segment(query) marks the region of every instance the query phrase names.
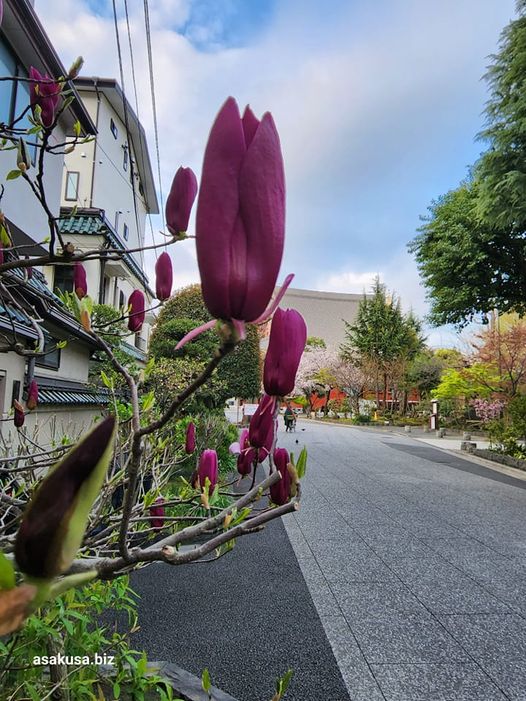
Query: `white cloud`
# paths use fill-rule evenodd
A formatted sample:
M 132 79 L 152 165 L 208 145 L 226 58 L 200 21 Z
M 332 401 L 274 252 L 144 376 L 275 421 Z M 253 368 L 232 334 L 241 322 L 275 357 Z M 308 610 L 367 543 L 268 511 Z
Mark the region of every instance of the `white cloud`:
M 175 169 L 182 163 L 199 173 L 209 126 L 225 97 L 232 93 L 242 106 L 250 102 L 257 115 L 268 109 L 274 113 L 282 141 L 287 175 L 288 213 L 287 270 L 295 270 L 301 286 L 340 291 L 362 292 L 378 271 L 388 288 L 398 291 L 404 305 L 422 316 L 426 311 L 425 293 L 419 283 L 416 267 L 404 248 L 429 200 L 464 176 L 465 161 L 456 159 L 460 144 L 471 143 L 485 97 L 481 78 L 487 55 L 494 50 L 500 30 L 513 14 L 513 0 L 444 0 L 440 3 L 396 1 L 373 3 L 332 3 L 319 3 L 306 0 L 282 0 L 270 28 L 243 48 L 221 48 L 209 53 L 197 50 L 188 37 L 178 33 L 188 19 L 193 0 L 161 0 L 150 4 L 162 170 L 165 198 Z M 112 18 L 90 14 L 85 0 L 36 0 L 46 27 L 66 66 L 80 52 L 86 57 L 85 73 L 119 78 Z M 140 116 L 146 127 L 153 162 L 155 158 L 142 3 L 128 3 L 140 101 Z M 180 285 L 196 279 L 195 257 L 177 245 L 172 252 Z M 133 104 L 125 21 L 119 23 L 125 63 L 127 93 Z M 194 33 L 208 31 L 205 24 L 191 28 Z M 147 256 L 150 277 L 154 262 Z

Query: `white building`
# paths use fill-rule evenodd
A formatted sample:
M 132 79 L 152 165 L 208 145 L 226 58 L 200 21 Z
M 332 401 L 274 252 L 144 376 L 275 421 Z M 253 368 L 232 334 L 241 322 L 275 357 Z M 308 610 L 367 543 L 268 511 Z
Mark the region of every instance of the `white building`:
M 0 394 L 1 434 L 9 446 L 11 436 L 15 439 L 19 436 L 13 426 L 11 411 L 14 400 L 23 401 L 28 378 L 34 377 L 40 386 L 39 407 L 27 416 L 22 432 L 42 445 L 59 440 L 65 435 L 72 437 L 84 430 L 107 403 L 107 397 L 87 386 L 90 354 L 95 350 L 93 341 L 53 294 L 41 272 L 34 269 L 31 279 L 19 271 L 5 271 L 0 276 L 0 363 Z M 29 0 L 4 0 L 4 16 L 0 31 L 0 76 L 26 78 L 30 65 L 56 79 L 66 73 Z M 49 234 L 48 217 L 23 178 L 7 181 L 0 204 L 15 245 L 22 246 L 21 255 L 37 256 L 46 254 L 45 246 L 38 244 Z M 22 81 L 0 81 L 0 122 L 10 124 L 30 105 L 28 84 Z M 63 113 L 51 137 L 51 144 L 63 143 L 78 120 L 83 135 L 95 135 L 95 125 L 75 90 L 74 100 Z M 60 211 L 64 155 L 58 154 L 46 159 L 44 180 L 47 203 L 52 214 L 58 217 Z M 47 349 L 53 351 L 37 358 L 6 350 L 16 342 L 20 350 L 33 350 L 38 334 L 30 319 L 39 318 L 38 325 L 44 335 Z M 3 181 L 8 172 L 16 168 L 16 150 L 0 150 L 0 173 Z M 35 138 L 27 134 L 26 138 L 34 163 L 27 173 L 33 177 L 37 147 L 31 143 Z M 29 128 L 28 114 L 16 123 L 18 127 Z M 56 348 L 57 341 L 67 341 L 65 348 Z M 13 254 L 5 253 L 6 260 Z
M 87 273 L 88 293 L 96 301 L 124 310 L 133 289 L 141 289 L 146 294 L 146 306 L 150 307 L 154 297 L 143 269 L 143 253 L 136 250 L 144 245 L 147 215 L 159 213 L 159 209 L 144 129 L 116 81 L 111 79 L 81 77 L 75 80 L 75 85 L 88 112 L 96 126 L 97 137 L 89 143 L 78 145 L 72 153 L 66 155 L 62 180 L 61 212 L 62 216 L 59 225 L 64 238 L 73 243 L 77 250 L 108 249 L 123 252 L 120 260 L 104 259 L 87 261 L 83 264 Z M 52 289 L 72 290 L 72 266 L 56 266 L 48 271 Z M 127 338 L 129 350 L 136 349 L 138 359 L 144 359 L 152 317 L 147 315 L 147 320 L 140 332 Z
M 304 317 L 307 327 L 307 334 L 324 340 L 328 348 L 339 350 L 340 345 L 345 341 L 345 333 L 346 329 L 345 322 L 354 323 L 357 317 L 359 305 L 363 298 L 364 294 L 349 294 L 300 289 L 288 288 L 280 304 L 281 309 L 291 308 L 296 309 Z

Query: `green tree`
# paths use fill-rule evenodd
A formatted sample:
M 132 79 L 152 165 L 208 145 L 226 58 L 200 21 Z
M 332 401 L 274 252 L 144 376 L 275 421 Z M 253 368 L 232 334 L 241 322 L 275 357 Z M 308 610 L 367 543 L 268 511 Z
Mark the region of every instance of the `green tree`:
M 188 373 L 183 360 L 192 361 L 191 374 L 197 373 L 210 359 L 220 340 L 215 329 L 205 332 L 179 350 L 175 350 L 178 341 L 189 331 L 211 319 L 202 297 L 200 285 L 191 285 L 181 290 L 165 303 L 159 315 L 150 340 L 150 356 L 159 361 L 166 359 L 177 360 L 173 367 L 178 369 L 175 377 L 170 381 L 170 385 L 177 385 L 186 380 Z M 233 396 L 247 399 L 259 396 L 261 381 L 261 365 L 259 345 L 259 334 L 256 326 L 248 324 L 246 339 L 230 354 L 223 360 L 211 382 L 204 389 L 206 396 L 201 393 L 200 397 L 207 408 L 222 407 L 226 399 Z M 160 363 L 154 371 L 153 381 L 157 387 L 158 392 L 162 392 L 163 383 L 168 380 L 170 363 Z
M 515 237 L 480 220 L 477 213 L 477 206 L 479 185 L 470 179 L 432 203 L 417 236 L 409 244 L 409 249 L 415 256 L 419 271 L 427 288 L 431 307 L 428 319 L 436 325 L 451 323 L 461 326 L 475 318 L 477 314 L 486 314 L 496 307 L 508 309 L 518 305 L 521 299 L 526 299 L 522 288 L 526 278 L 521 270 L 524 244 Z
M 526 131 L 525 127 L 526 113 L 526 0 L 518 0 L 517 5 L 518 17 L 505 28 L 501 35 L 498 52 L 491 57 L 491 64 L 485 77 L 490 89 L 490 97 L 485 108 L 486 124 L 478 137 L 488 143 L 488 149 L 481 157 L 476 165 L 476 176 L 480 184 L 480 195 L 478 201 L 478 209 L 483 220 L 515 232 L 526 232 Z
M 486 75 L 490 93 L 486 109 L 486 125 L 479 135 L 489 146 L 472 169 L 469 180 L 432 203 L 419 235 L 408 246 L 415 256 L 432 304 L 430 318 L 434 324 L 453 323 L 461 326 L 479 314 L 484 316 L 496 307 L 501 312 L 513 310 L 521 314 L 526 313 L 526 173 L 526 7 L 526 0 L 517 2 L 518 17 L 505 28 L 501 36 L 499 52 L 492 57 L 492 62 Z
M 387 405 L 387 389 L 396 384 L 405 371 L 406 365 L 423 345 L 420 324 L 412 314 L 406 315 L 402 313 L 400 302 L 396 295 L 388 296 L 385 286 L 376 277 L 371 296 L 364 296 L 359 305 L 356 322 L 352 324 L 346 322 L 346 339 L 341 348 L 343 359 L 356 364 L 372 377 L 375 383 L 377 405 L 379 405 L 380 386 L 383 385 L 384 409 Z

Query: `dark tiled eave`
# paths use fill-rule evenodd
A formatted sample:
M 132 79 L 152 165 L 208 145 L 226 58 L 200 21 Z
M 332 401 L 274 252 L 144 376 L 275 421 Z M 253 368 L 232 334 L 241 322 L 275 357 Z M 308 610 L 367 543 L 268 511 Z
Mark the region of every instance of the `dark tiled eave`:
M 139 265 L 132 256 L 126 249 L 126 247 L 103 213 L 100 212 L 91 214 L 87 213 L 79 213 L 73 216 L 64 216 L 59 219 L 57 223 L 62 234 L 79 235 L 97 235 L 105 237 L 111 248 L 122 251 L 122 259 L 133 273 L 141 282 L 153 296 L 153 294 L 148 286 L 149 280 Z

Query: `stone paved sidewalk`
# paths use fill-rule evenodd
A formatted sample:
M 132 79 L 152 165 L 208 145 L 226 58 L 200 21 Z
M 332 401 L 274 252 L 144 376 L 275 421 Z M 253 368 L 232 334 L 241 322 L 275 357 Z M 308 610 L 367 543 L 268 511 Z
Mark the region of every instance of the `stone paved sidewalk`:
M 309 466 L 300 513 L 284 518 L 286 529 L 352 699 L 356 701 L 459 701 L 526 700 L 526 483 L 472 463 L 399 434 L 392 435 L 353 428 L 298 422 L 298 432 L 280 435 L 280 444 L 297 450 L 296 439 L 309 447 Z

